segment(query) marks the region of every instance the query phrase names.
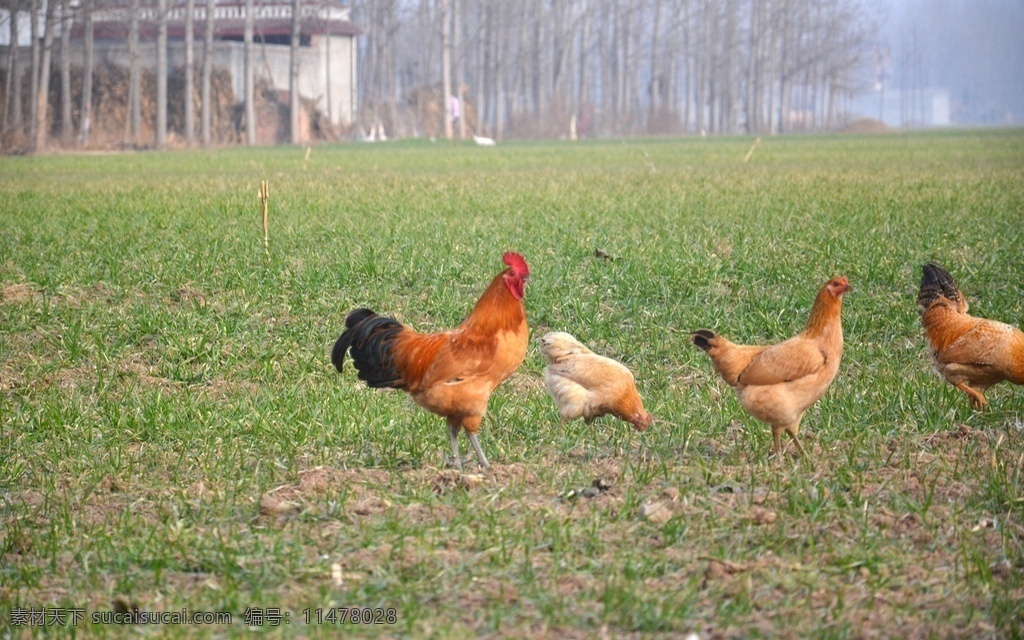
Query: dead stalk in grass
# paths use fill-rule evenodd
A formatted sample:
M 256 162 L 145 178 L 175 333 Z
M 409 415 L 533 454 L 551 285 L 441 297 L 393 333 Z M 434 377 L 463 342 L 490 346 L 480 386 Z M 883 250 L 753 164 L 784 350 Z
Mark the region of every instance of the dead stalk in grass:
M 261 204 L 262 218 L 262 222 L 265 251 L 269 259 L 269 226 L 268 209 L 269 189 L 267 181 L 263 180 L 260 187 L 259 196 Z

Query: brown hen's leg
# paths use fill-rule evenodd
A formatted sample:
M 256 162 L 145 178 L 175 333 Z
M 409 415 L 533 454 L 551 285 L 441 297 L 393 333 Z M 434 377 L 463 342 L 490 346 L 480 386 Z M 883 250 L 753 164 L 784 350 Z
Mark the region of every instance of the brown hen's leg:
M 780 437 L 783 429 L 772 426 L 773 448 L 773 454 L 777 456 L 782 456 L 782 451 Z
M 958 382 L 954 386 L 968 394 L 971 407 L 975 410 L 981 411 L 987 409 L 987 402 L 982 393 L 970 387 L 964 382 Z
M 477 437 L 477 434 L 473 432 L 467 431 L 467 434 L 474 449 L 478 461 L 483 468 L 489 470 L 490 465 L 482 449 Z
M 797 449 L 801 456 L 806 457 L 806 452 L 802 446 L 797 436 L 798 424 L 777 428 L 772 426 L 773 446 L 774 455 L 780 457 L 784 454 L 781 442 L 781 435 L 784 431 L 791 437 Z
M 453 458 L 452 459 L 454 465 L 460 472 L 463 470 L 462 461 L 459 449 L 458 436 L 460 428 L 457 425 L 449 424 L 450 444 Z
M 786 429 L 786 430 L 792 439 L 802 457 L 806 458 L 807 456 L 806 452 L 802 446 L 797 436 L 798 424 L 795 424 Z

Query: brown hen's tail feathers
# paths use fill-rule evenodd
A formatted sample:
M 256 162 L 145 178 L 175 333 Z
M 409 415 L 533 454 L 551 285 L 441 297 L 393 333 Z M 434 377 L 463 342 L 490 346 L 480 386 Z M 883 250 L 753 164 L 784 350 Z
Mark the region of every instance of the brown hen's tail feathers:
M 917 301 L 918 306 L 922 311 L 927 310 L 937 299 L 944 298 L 956 303 L 958 308 L 962 311 L 966 311 L 963 297 L 954 279 L 944 268 L 935 263 L 928 263 L 922 266 L 922 274 Z
M 346 317 L 346 329 L 337 340 L 332 350 L 331 359 L 337 371 L 341 372 L 346 352 L 350 354 L 359 377 L 371 387 L 388 387 L 399 388 L 403 387 L 402 378 L 391 357 L 393 339 L 406 328 L 395 319 L 381 316 L 369 309 L 361 308 L 353 311 Z

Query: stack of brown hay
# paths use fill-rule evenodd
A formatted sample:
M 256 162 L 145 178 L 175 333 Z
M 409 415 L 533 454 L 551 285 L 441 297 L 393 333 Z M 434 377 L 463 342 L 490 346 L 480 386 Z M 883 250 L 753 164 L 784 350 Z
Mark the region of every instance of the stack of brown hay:
M 444 136 L 444 117 L 445 113 L 444 98 L 440 85 L 439 86 L 421 87 L 411 92 L 407 102 L 416 114 L 416 119 L 423 135 L 432 138 Z M 472 103 L 466 99 L 466 91 L 463 91 L 461 103 L 461 117 L 465 118 L 467 137 L 478 133 L 478 120 L 476 111 Z M 453 129 L 453 135 L 458 136 L 457 124 Z
M 108 64 L 95 67 L 93 75 L 92 114 L 89 138 L 85 149 L 111 149 L 148 147 L 155 143 L 156 96 L 156 77 L 150 70 L 140 70 L 140 101 L 139 130 L 136 136 L 131 135 L 129 117 L 129 72 L 126 67 Z M 211 78 L 211 142 L 216 145 L 239 144 L 245 141 L 244 105 L 240 104 L 233 92 L 230 74 L 225 69 L 215 68 Z M 260 145 L 290 142 L 290 116 L 287 92 L 281 95 L 271 89 L 265 80 L 258 80 L 256 94 L 257 140 Z M 50 147 L 82 148 L 80 139 L 83 68 L 75 65 L 71 70 L 72 134 L 62 139 L 61 122 L 61 84 L 58 70 L 51 74 L 48 114 Z M 184 90 L 184 68 L 178 67 L 168 77 L 168 140 L 172 146 L 184 144 L 185 117 Z M 0 138 L 0 153 L 23 153 L 31 148 L 27 133 L 31 110 L 29 78 L 26 72 L 22 77 L 21 99 L 23 116 L 21 128 L 7 127 Z M 340 133 L 318 109 L 313 101 L 302 99 L 300 116 L 301 138 L 304 142 L 338 139 Z M 194 133 L 198 143 L 201 130 L 201 70 L 197 68 L 193 75 L 192 107 L 194 116 Z M 4 104 L 5 70 L 0 69 L 0 123 Z

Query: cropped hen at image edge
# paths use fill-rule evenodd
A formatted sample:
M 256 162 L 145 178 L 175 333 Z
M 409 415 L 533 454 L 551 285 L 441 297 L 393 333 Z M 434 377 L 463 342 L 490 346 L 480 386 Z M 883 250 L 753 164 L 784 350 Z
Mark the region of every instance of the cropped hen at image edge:
M 923 264 L 917 304 L 925 336 L 936 368 L 947 382 L 967 394 L 971 407 L 976 410 L 984 410 L 988 404 L 983 393 L 990 387 L 1002 381 L 1024 386 L 1024 331 L 1002 322 L 975 317 L 968 314 L 968 303 L 951 275 L 942 267 L 935 263 Z

